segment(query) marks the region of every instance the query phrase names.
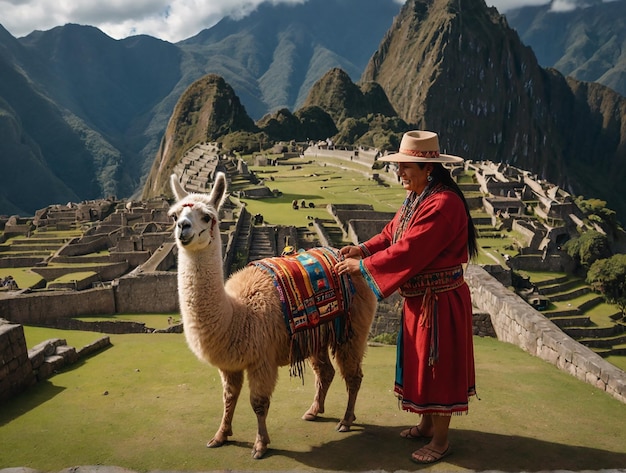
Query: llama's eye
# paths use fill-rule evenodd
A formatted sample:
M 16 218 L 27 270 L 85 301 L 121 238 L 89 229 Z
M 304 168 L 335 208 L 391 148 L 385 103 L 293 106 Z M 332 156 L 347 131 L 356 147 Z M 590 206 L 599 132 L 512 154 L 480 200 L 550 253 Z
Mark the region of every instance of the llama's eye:
M 178 217 L 178 215 L 176 214 L 172 214 L 171 216 L 174 222 L 176 222 Z
M 212 216 L 208 214 L 205 214 L 203 217 L 203 221 L 206 223 L 208 223 L 212 221 Z

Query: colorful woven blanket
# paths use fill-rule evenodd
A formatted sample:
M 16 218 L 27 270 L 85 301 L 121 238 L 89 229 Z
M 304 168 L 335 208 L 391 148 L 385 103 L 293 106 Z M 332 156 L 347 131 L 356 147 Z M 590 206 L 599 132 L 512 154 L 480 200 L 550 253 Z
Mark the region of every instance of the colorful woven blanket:
M 303 376 L 303 361 L 312 353 L 329 344 L 333 352 L 337 345 L 346 341 L 349 336 L 350 323 L 348 314 L 354 290 L 350 279 L 347 275 L 339 276 L 333 268 L 340 258 L 338 251 L 326 246 L 279 257 L 268 258 L 251 263 L 271 275 L 281 298 L 286 326 L 291 336 L 291 350 L 290 355 L 291 375 Z

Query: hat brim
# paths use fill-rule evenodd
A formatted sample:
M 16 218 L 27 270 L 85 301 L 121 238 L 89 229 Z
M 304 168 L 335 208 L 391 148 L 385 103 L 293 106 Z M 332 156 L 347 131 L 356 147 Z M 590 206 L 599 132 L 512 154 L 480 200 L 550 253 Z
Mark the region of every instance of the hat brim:
M 393 162 L 405 162 L 426 163 L 430 162 L 451 163 L 459 163 L 464 161 L 464 158 L 458 156 L 445 154 L 441 154 L 437 157 L 417 157 L 410 155 L 402 153 L 393 153 L 395 154 L 386 155 L 381 157 L 380 160 L 384 161 Z

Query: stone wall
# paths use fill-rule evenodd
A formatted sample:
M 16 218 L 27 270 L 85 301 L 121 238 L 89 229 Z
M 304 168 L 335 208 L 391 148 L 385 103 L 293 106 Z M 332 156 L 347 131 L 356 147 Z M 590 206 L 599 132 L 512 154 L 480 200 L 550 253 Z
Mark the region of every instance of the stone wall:
M 20 294 L 5 298 L 0 298 L 0 314 L 11 322 L 28 325 L 53 325 L 60 319 L 82 316 L 122 313 L 165 313 L 178 311 L 177 274 L 173 272 L 157 272 L 133 274 L 116 280 L 114 285 L 80 291 L 61 291 Z
M 621 401 L 626 403 L 626 373 L 603 359 L 591 350 L 569 337 L 558 327 L 529 305 L 520 297 L 505 287 L 481 267 L 471 264 L 465 273 L 475 306 L 474 327 L 476 335 L 490 335 L 489 318 L 494 331 L 499 340 L 517 345 L 526 351 L 551 363 L 574 376 L 607 392 Z M 120 279 L 117 286 L 63 294 L 28 294 L 0 300 L 0 312 L 13 323 L 48 325 L 52 320 L 62 317 L 108 314 L 119 312 L 174 312 L 178 309 L 176 273 L 156 273 Z M 377 317 L 372 334 L 396 332 L 399 321 L 400 308 L 396 301 L 387 300 L 387 317 Z M 13 355 L 2 351 L 7 344 L 0 338 L 0 373 L 8 372 Z M 0 327 L 0 336 L 5 337 L 19 337 L 19 329 Z
M 7 399 L 21 392 L 36 382 L 36 379 L 28 356 L 28 352 L 23 329 L 21 325 L 10 323 L 0 318 L 0 401 Z
M 565 254 L 554 254 L 544 257 L 541 255 L 525 254 L 521 254 L 515 256 L 509 260 L 508 264 L 511 269 L 518 270 L 539 271 L 562 272 L 566 272 L 572 274 L 574 269 L 574 261 Z
M 62 339 L 53 339 L 44 341 L 29 350 L 26 343 L 22 325 L 14 324 L 0 318 L 0 401 L 8 399 L 20 393 L 40 381 L 47 379 L 59 370 L 111 345 L 109 337 L 105 336 L 78 350 L 67 345 L 66 341 Z
M 155 271 L 121 278 L 116 281 L 115 292 L 115 312 L 120 313 L 166 313 L 178 311 L 177 272 L 169 272 Z
M 603 359 L 596 353 L 569 337 L 553 323 L 529 305 L 519 296 L 502 285 L 479 266 L 469 264 L 466 274 L 466 279 L 471 290 L 474 305 L 481 311 L 491 315 L 491 322 L 499 340 L 516 345 L 531 354 L 545 360 L 579 379 L 605 391 L 622 402 L 626 402 L 626 373 Z
M 49 325 L 58 318 L 91 315 L 112 314 L 116 312 L 114 289 L 111 286 L 81 291 L 61 291 L 20 294 L 5 298 L 0 298 L 0 314 L 12 322 L 27 325 Z

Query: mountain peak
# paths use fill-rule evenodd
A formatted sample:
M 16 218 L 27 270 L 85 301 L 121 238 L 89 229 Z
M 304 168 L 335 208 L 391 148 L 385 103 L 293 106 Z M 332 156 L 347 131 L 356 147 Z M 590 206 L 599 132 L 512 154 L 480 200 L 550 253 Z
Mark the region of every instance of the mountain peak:
M 326 111 L 337 124 L 348 118 L 359 118 L 371 114 L 381 114 L 387 116 L 396 116 L 397 114 L 389 102 L 382 88 L 377 83 L 365 82 L 361 88 L 354 83 L 346 72 L 338 68 L 334 68 L 329 71 L 318 81 L 312 87 L 302 107 L 318 106 Z
M 161 194 L 162 190 L 166 188 L 166 183 L 171 171 L 184 153 L 198 143 L 209 141 L 213 141 L 218 137 L 237 131 L 256 131 L 256 126 L 247 113 L 231 86 L 227 84 L 223 78 L 214 74 L 208 74 L 191 84 L 183 94 L 176 105 L 164 134 L 161 144 L 144 188 L 144 196 L 149 197 Z

